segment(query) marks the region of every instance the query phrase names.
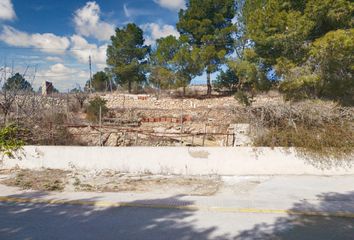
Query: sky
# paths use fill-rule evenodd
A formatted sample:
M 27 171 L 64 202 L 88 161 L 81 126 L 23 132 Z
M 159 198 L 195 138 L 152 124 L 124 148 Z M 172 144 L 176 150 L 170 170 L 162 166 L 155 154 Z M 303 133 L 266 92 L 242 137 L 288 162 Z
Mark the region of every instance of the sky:
M 94 1 L 70 0 L 0 0 L 0 69 L 6 69 L 8 75 L 14 72 L 25 74 L 25 78 L 32 83 L 35 89 L 39 87 L 43 81 L 53 82 L 55 87 L 64 92 L 83 84 L 89 79 L 89 67 L 88 60 L 91 55 L 93 72 L 103 70 L 106 65 L 106 50 L 110 42 L 110 36 L 114 34 L 115 28 L 121 28 L 132 21 L 144 29 L 146 44 L 153 45 L 156 39 L 170 35 L 179 36 L 175 26 L 178 19 L 178 13 L 180 9 L 185 7 L 185 0 L 98 0 Z M 195 80 L 197 82 L 204 77 L 202 76 Z

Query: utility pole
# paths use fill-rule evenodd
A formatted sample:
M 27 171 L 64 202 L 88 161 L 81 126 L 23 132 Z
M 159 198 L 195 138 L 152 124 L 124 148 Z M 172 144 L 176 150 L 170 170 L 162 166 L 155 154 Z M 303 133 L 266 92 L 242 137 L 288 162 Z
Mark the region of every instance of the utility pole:
M 90 75 L 89 86 L 89 90 L 91 94 L 92 92 L 92 65 L 91 54 L 89 57 L 89 67 Z
M 102 146 L 102 106 L 99 106 L 99 145 Z
M 66 98 L 67 96 L 66 101 L 66 111 L 67 123 L 69 123 L 69 104 L 70 98 L 69 100 L 70 95 L 69 97 L 70 92 L 69 88 L 67 91 L 67 95 Z

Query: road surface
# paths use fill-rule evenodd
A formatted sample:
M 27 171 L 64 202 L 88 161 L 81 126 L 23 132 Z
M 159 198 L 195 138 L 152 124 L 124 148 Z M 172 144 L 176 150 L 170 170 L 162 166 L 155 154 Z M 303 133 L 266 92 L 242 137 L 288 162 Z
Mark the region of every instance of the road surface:
M 260 176 L 256 177 L 223 177 L 225 187 L 213 196 L 205 196 L 171 195 L 144 193 L 48 193 L 29 191 L 22 191 L 0 185 L 0 239 L 145 239 L 281 239 L 354 239 L 354 176 L 333 177 L 299 176 Z

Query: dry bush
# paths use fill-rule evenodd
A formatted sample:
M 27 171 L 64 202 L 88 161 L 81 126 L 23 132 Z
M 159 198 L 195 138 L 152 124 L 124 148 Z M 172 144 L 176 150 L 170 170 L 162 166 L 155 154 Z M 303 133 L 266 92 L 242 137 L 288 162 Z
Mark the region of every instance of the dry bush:
M 299 153 L 311 159 L 323 160 L 338 159 L 345 159 L 349 160 L 353 158 L 354 148 L 354 108 L 347 108 L 321 102 L 309 102 L 298 103 L 294 105 L 284 104 L 271 105 L 248 109 L 248 116 L 253 128 L 253 136 L 255 146 L 275 147 L 296 147 Z
M 56 97 L 45 97 L 33 95 L 17 100 L 21 103 L 16 114 L 13 114 L 12 122 L 23 129 L 27 129 L 28 130 L 23 137 L 26 143 L 26 144 L 39 145 L 80 145 L 69 132 L 66 127 L 68 120 L 67 104 L 66 106 L 67 98 L 64 96 L 59 95 Z

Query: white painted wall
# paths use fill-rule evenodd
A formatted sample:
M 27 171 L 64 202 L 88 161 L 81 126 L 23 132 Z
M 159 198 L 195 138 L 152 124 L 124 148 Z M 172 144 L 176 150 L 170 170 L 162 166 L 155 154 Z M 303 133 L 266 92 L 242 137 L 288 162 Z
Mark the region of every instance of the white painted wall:
M 249 147 L 227 148 L 201 148 L 167 147 L 152 148 L 144 147 L 119 148 L 111 147 L 84 147 L 40 146 L 26 146 L 16 159 L 3 158 L 2 168 L 12 168 L 17 166 L 21 168 L 30 169 L 37 169 L 46 168 L 66 170 L 71 170 L 75 169 L 92 171 L 93 170 L 104 170 L 109 169 L 123 172 L 138 173 L 148 172 L 156 174 L 210 175 L 208 174 L 231 175 L 354 175 L 354 167 L 338 167 L 322 170 L 310 164 L 310 162 L 297 156 L 294 149 L 287 150 L 280 148 L 273 149 L 269 148 L 253 148 Z

